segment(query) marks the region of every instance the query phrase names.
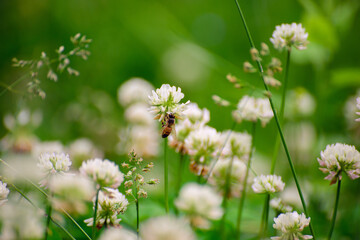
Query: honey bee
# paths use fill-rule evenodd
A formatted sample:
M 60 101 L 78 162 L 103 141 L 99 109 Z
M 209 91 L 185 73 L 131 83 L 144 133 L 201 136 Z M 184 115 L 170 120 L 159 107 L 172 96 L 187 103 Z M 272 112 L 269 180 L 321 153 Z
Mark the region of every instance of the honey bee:
M 164 118 L 163 122 L 162 123 L 162 138 L 165 138 L 169 136 L 173 130 L 173 129 L 175 126 L 175 115 L 172 113 L 167 113 Z

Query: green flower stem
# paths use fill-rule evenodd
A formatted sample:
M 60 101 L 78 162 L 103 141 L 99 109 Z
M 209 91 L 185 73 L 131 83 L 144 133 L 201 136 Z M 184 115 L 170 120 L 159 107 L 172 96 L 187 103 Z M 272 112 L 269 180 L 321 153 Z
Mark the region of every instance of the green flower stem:
M 302 204 L 304 212 L 307 217 L 309 217 L 309 215 L 307 211 L 306 205 L 301 189 L 300 185 L 298 181 L 294 166 L 291 159 L 282 130 L 281 126 L 280 125 L 280 121 L 276 112 L 271 96 L 268 97 L 268 98 L 273 112 L 276 123 L 281 139 L 287 158 L 288 162 L 290 166 L 293 177 L 296 184 L 297 188 Z M 234 0 L 236 4 L 242 20 L 243 24 L 245 28 L 248 39 L 252 48 L 255 46 L 252 39 L 248 28 L 245 19 L 244 15 L 238 2 L 238 0 Z M 256 60 L 258 69 L 259 69 L 261 79 L 262 79 L 264 87 L 267 92 L 269 92 L 269 88 L 265 82 L 263 68 L 261 62 L 258 60 Z M 314 240 L 315 240 L 315 237 L 311 222 L 310 221 L 309 227 Z
M 24 193 L 13 184 L 11 184 L 11 187 L 16 191 L 25 199 L 31 204 L 34 208 L 42 210 L 32 202 Z M 57 226 L 61 229 L 68 235 L 70 239 L 75 240 L 75 238 L 63 227 L 55 221 L 50 217 L 50 220 Z
M 92 232 L 92 239 L 95 239 L 96 233 L 96 221 L 98 206 L 98 201 L 99 193 L 101 189 L 101 186 L 99 186 L 96 192 L 95 204 L 94 209 L 93 219 Z
M 45 229 L 44 238 L 46 240 L 48 239 L 48 234 L 50 230 L 49 228 L 50 226 L 51 215 L 52 211 L 52 206 L 51 199 L 52 198 L 48 199 L 48 206 L 46 216 L 47 217 L 46 221 L 46 225 Z
M 220 236 L 221 236 L 223 240 L 226 240 L 225 224 L 226 216 L 227 205 L 230 192 L 231 188 L 231 184 L 230 180 L 231 176 L 231 170 L 233 165 L 233 161 L 234 157 L 232 157 L 230 163 L 226 172 L 226 176 L 224 189 L 224 193 L 222 205 L 223 207 L 224 213 L 222 217 L 220 228 Z
M 260 228 L 259 237 L 261 239 L 266 237 L 267 229 L 268 224 L 269 210 L 270 194 L 268 193 L 267 192 L 265 200 L 264 205 L 262 216 L 261 224 Z
M 182 175 L 184 167 L 185 159 L 184 160 L 184 155 L 183 153 L 179 153 L 179 164 L 177 180 L 176 192 L 176 196 L 178 196 L 181 186 L 182 179 Z
M 11 166 L 2 159 L 0 159 L 1 164 L 2 163 L 14 172 L 18 174 L 17 175 L 22 177 L 22 178 L 28 182 L 40 192 L 46 197 L 49 198 L 48 194 L 45 192 L 38 186 L 29 179 L 25 177 L 20 174 L 19 173 L 16 169 Z M 91 238 L 89 236 L 81 227 L 66 211 L 62 208 L 61 209 L 61 210 L 79 229 L 87 238 L 87 239 L 91 240 Z
M 136 230 L 137 234 L 137 239 L 139 240 L 139 222 L 140 224 L 139 215 L 139 200 L 137 192 L 136 195 L 136 201 L 135 199 L 136 206 L 137 222 L 137 226 Z
M 251 163 L 253 152 L 255 138 L 256 128 L 256 123 L 255 121 L 252 125 L 252 130 L 251 134 L 252 138 L 251 148 L 247 165 L 246 173 L 243 185 L 243 187 L 239 202 L 238 212 L 236 228 L 236 238 L 239 239 L 240 235 L 241 224 L 241 220 L 242 216 L 243 208 L 246 196 L 246 191 L 248 178 L 250 167 L 251 169 Z
M 18 84 L 22 82 L 24 80 L 29 77 L 29 74 L 27 74 L 29 73 L 25 74 L 16 80 L 11 84 L 10 85 L 5 87 L 0 93 L 0 97 L 3 96 L 9 89 L 9 91 Z
M 164 185 L 165 203 L 165 207 L 166 213 L 169 213 L 169 208 L 168 191 L 168 168 L 167 151 L 168 139 L 166 138 L 164 138 L 164 181 L 165 181 Z
M 206 184 L 208 180 L 211 175 L 212 172 L 222 153 L 224 148 L 225 148 L 226 144 L 230 137 L 230 136 L 234 130 L 238 122 L 234 121 L 232 126 L 226 137 L 224 142 L 221 148 L 221 149 L 217 155 L 215 160 L 211 165 L 209 171 L 205 177 L 205 182 Z
M 334 208 L 332 220 L 331 225 L 330 231 L 328 236 L 328 240 L 330 240 L 331 239 L 335 224 L 336 219 L 337 211 L 339 200 L 340 194 L 341 182 L 340 178 L 341 176 L 341 172 L 340 175 L 338 182 L 336 197 Z
M 288 77 L 290 61 L 291 49 L 288 49 L 287 54 L 286 64 L 285 73 L 283 84 L 283 89 L 281 103 L 279 117 L 281 125 L 283 125 L 284 118 L 285 102 L 287 90 L 288 81 Z M 271 165 L 271 169 L 270 174 L 274 174 L 276 162 L 279 150 L 280 144 L 280 139 L 279 135 L 277 135 L 275 144 L 274 149 L 272 161 Z

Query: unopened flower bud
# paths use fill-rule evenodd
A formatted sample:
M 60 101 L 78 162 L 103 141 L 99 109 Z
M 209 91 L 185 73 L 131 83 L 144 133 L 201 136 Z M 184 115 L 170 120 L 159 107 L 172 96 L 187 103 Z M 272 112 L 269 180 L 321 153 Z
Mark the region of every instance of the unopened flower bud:
M 252 73 L 257 71 L 250 62 L 246 61 L 245 63 L 244 61 L 243 68 L 244 72 L 248 73 Z
M 212 98 L 215 103 L 216 104 L 220 106 L 222 106 L 226 107 L 230 105 L 230 102 L 224 99 L 223 99 L 220 97 L 216 95 L 213 95 Z
M 147 183 L 147 184 L 152 185 L 159 184 L 160 180 L 159 182 L 159 179 L 150 179 Z
M 131 180 L 129 180 L 125 182 L 124 185 L 126 188 L 129 188 L 133 186 L 133 181 Z
M 139 189 L 138 193 L 137 191 L 138 197 L 147 198 L 147 192 L 143 189 Z
M 262 60 L 259 55 L 259 51 L 255 48 L 251 48 L 250 51 L 251 56 L 253 61 L 260 61 Z
M 274 73 L 278 72 L 282 72 L 281 61 L 277 58 L 272 58 L 270 64 L 269 63 L 268 68 L 272 70 Z
M 129 168 L 129 164 L 128 164 L 124 162 L 124 163 L 121 164 L 121 166 L 125 168 Z
M 234 76 L 230 74 L 229 73 L 226 77 L 229 82 L 232 83 L 236 83 L 237 82 L 237 78 Z
M 132 171 L 128 171 L 128 172 L 125 177 L 128 178 L 130 178 L 131 177 L 133 172 Z
M 268 45 L 263 42 L 261 44 L 261 49 L 260 54 L 263 56 L 269 55 L 270 53 L 270 51 Z
M 132 189 L 129 189 L 125 191 L 126 195 L 132 195 Z
M 271 76 L 264 76 L 264 80 L 267 85 L 278 88 L 280 85 L 281 87 L 281 82 Z

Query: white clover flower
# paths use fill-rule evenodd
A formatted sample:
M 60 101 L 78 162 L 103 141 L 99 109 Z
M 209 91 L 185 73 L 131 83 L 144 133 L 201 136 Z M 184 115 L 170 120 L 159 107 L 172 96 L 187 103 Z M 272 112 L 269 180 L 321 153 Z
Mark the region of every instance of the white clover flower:
M 200 125 L 204 125 L 210 121 L 210 114 L 209 110 L 205 108 L 201 109 L 200 109 L 196 103 L 189 103 L 185 111 L 183 113 L 184 118 L 188 119 L 192 124 Z
M 45 152 L 40 155 L 38 164 L 36 165 L 46 174 L 51 174 L 67 172 L 69 169 L 72 163 L 70 159 L 68 154 L 62 153 L 55 153 L 57 152 L 51 153 Z
M 123 194 L 118 191 L 118 189 L 105 188 L 105 191 L 100 191 L 98 197 L 98 206 L 96 220 L 96 227 L 101 228 L 105 223 L 108 225 L 114 226 L 118 225 L 121 220 L 117 215 L 125 212 L 129 203 Z M 93 226 L 93 218 L 91 218 L 84 221 L 88 226 Z M 95 198 L 93 199 L 94 204 L 95 206 Z
M 253 183 L 252 188 L 255 193 L 274 193 L 278 192 L 283 191 L 285 184 L 281 179 L 281 176 L 273 175 L 260 175 L 255 178 Z
M 147 103 L 148 96 L 154 88 L 149 82 L 141 78 L 131 78 L 122 84 L 118 89 L 118 100 L 121 105 L 125 107 L 137 102 Z
M 280 213 L 284 213 L 289 212 L 293 210 L 293 208 L 282 201 L 282 199 L 278 198 L 273 198 L 270 202 L 270 206 L 276 211 Z
M 93 196 L 95 192 L 94 183 L 88 178 L 84 176 L 72 174 L 68 174 L 66 175 L 61 175 L 55 176 L 50 179 L 48 187 L 51 192 L 56 196 L 53 200 L 53 204 L 54 208 L 59 209 L 64 209 L 70 213 L 75 213 L 82 214 L 87 211 L 87 207 L 84 201 L 90 201 Z
M 144 126 L 134 126 L 130 131 L 131 146 L 130 146 L 129 150 L 134 150 L 139 156 L 146 157 L 154 157 L 158 155 L 159 138 L 158 137 L 158 130 L 156 129 Z
M 88 139 L 84 138 L 80 138 L 71 143 L 69 147 L 69 155 L 70 155 L 74 165 L 78 166 L 85 160 L 93 158 L 102 158 L 103 156 L 103 152 L 99 149 Z
M 141 240 L 164 240 L 168 239 L 175 240 L 195 240 L 196 237 L 190 226 L 186 220 L 180 218 L 176 218 L 172 216 L 165 216 L 153 218 L 149 220 L 142 225 L 140 229 L 141 233 Z
M 183 113 L 190 101 L 181 104 L 179 103 L 182 98 L 184 98 L 184 94 L 181 92 L 181 88 L 173 86 L 172 87 L 168 84 L 163 84 L 160 88 L 152 91 L 152 95 L 149 95 L 150 111 L 160 120 L 158 121 L 162 121 L 167 113 L 172 113 L 176 116 L 180 116 Z
M 287 240 L 300 239 L 298 240 L 306 239 L 310 239 L 314 238 L 310 235 L 302 235 L 301 233 L 305 227 L 307 227 L 310 223 L 310 217 L 308 218 L 307 219 L 303 212 L 300 216 L 296 211 L 292 212 L 289 212 L 284 214 L 280 214 L 277 218 L 273 218 L 275 223 L 273 225 L 274 229 L 278 230 L 282 232 L 282 235 L 277 237 L 271 237 L 272 240 Z
M 2 182 L 1 180 L 0 183 L 0 206 L 4 204 L 7 200 L 7 197 L 10 191 L 9 190 L 7 187 L 7 184 Z
M 286 108 L 285 113 L 287 118 L 293 119 L 295 118 L 308 117 L 312 115 L 315 111 L 316 105 L 316 103 L 314 98 L 305 88 L 299 87 L 293 90 L 289 91 L 288 94 Z
M 360 97 L 357 97 L 356 102 L 357 100 L 357 106 L 356 104 L 357 110 L 359 110 L 360 111 Z M 354 121 L 360 121 L 360 118 L 358 118 Z M 357 112 L 355 113 L 358 115 L 360 115 L 360 112 Z
M 360 106 L 357 106 L 360 104 L 357 104 L 359 96 L 360 96 L 360 89 L 357 89 L 356 93 L 353 95 L 347 98 L 347 99 L 344 106 L 343 111 L 347 126 L 350 131 L 356 138 L 359 136 L 360 122 L 358 119 L 360 113 L 359 112 Z
M 196 125 L 192 124 L 189 119 L 186 118 L 175 125 L 175 127 L 176 136 L 173 135 L 173 134 L 169 136 L 169 146 L 173 148 L 178 152 L 182 153 L 183 154 L 187 154 L 188 150 L 185 145 L 185 141 L 189 134 L 196 129 Z
M 233 117 L 235 121 L 239 123 L 243 121 L 244 120 L 255 122 L 259 119 L 260 120 L 263 127 L 273 118 L 273 113 L 269 102 L 268 99 L 264 98 L 256 98 L 245 95 L 240 100 L 237 106 L 237 109 L 232 112 Z
M 330 185 L 336 183 L 339 178 L 340 181 L 342 177 L 341 173 L 344 172 L 353 180 L 360 177 L 360 153 L 356 150 L 354 146 L 346 145 L 347 144 L 335 143 L 337 144 L 327 145 L 325 150 L 321 152 L 321 156 L 317 159 L 321 167 L 320 170 L 328 175 L 324 178 L 331 181 Z
M 243 160 L 248 160 L 251 150 L 252 136 L 247 133 L 234 132 L 229 130 L 222 132 L 222 142 L 225 142 L 226 139 L 229 135 L 229 137 L 224 148 L 222 152 L 222 156 L 227 157 L 231 157 L 235 156 Z
M 215 192 L 210 186 L 195 184 L 197 183 L 188 183 L 180 189 L 179 197 L 175 200 L 175 204 L 177 208 L 181 211 L 185 212 L 190 219 L 191 223 L 195 226 L 201 228 L 207 229 L 210 225 L 208 220 L 217 220 L 221 218 L 223 214 L 223 211 L 221 207 L 222 197 Z
M 148 110 L 148 105 L 144 103 L 137 103 L 128 107 L 125 111 L 125 119 L 126 119 L 128 123 L 135 125 L 152 126 L 154 126 L 153 116 L 152 115 Z
M 99 240 L 137 240 L 137 235 L 133 232 L 122 227 L 123 228 L 119 228 L 113 227 L 111 228 L 106 228 L 102 233 L 99 238 Z
M 208 182 L 216 188 L 216 189 L 224 195 L 224 191 L 226 183 L 227 176 L 230 164 L 232 163 L 229 180 L 230 186 L 229 197 L 239 197 L 242 191 L 246 173 L 247 168 L 244 162 L 235 157 L 232 162 L 230 158 L 222 159 L 219 160 L 214 167 Z
M 294 23 L 290 24 L 283 24 L 279 26 L 277 26 L 272 35 L 272 38 L 269 40 L 273 43 L 274 47 L 280 51 L 286 48 L 290 51 L 292 46 L 300 50 L 306 49 L 306 45 L 308 44 L 307 37 L 308 39 L 308 33 L 306 33 L 304 28 L 302 27 L 301 23 L 299 24 Z
M 32 155 L 36 157 L 37 158 L 43 153 L 51 153 L 55 152 L 60 153 L 65 151 L 65 149 L 61 142 L 57 141 L 48 141 L 44 142 L 36 142 L 32 150 Z
M 120 172 L 119 168 L 115 163 L 110 161 L 106 159 L 104 160 L 97 158 L 96 159 L 92 159 L 82 163 L 82 164 L 79 170 L 82 175 L 84 175 L 88 176 L 92 179 L 98 184 L 102 187 L 109 187 L 116 188 L 120 186 L 124 179 L 124 175 Z
M 207 170 L 207 166 L 211 158 L 215 156 L 221 146 L 221 137 L 219 133 L 214 128 L 207 126 L 203 126 L 191 132 L 185 141 L 185 147 L 187 148 L 188 152 L 191 157 L 192 165 L 192 170 L 198 175 L 202 175 L 206 174 Z

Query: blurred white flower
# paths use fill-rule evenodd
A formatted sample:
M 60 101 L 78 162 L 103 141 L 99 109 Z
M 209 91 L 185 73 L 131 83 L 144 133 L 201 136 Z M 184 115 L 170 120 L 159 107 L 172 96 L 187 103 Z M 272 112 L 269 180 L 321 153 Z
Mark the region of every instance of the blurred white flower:
M 291 119 L 309 117 L 315 112 L 316 104 L 314 97 L 304 88 L 302 87 L 298 87 L 288 92 L 285 114 L 287 118 Z
M 120 186 L 124 179 L 124 175 L 120 172 L 119 168 L 115 163 L 110 161 L 106 159 L 104 160 L 97 158 L 96 159 L 92 159 L 82 163 L 82 164 L 79 170 L 81 174 L 89 177 L 102 187 L 109 187 L 116 188 Z
M 255 193 L 273 193 L 283 191 L 285 184 L 281 179 L 281 176 L 273 175 L 262 175 L 255 177 L 253 185 L 252 183 L 252 188 Z
M 215 156 L 221 146 L 221 137 L 219 133 L 214 128 L 207 126 L 203 126 L 191 132 L 185 141 L 185 147 L 187 148 L 188 152 L 191 157 L 191 163 L 192 161 L 191 167 L 193 172 L 198 175 L 205 175 L 207 172 L 207 166 L 209 163 L 211 158 Z
M 360 111 L 360 97 L 357 97 L 356 102 L 357 100 L 357 106 L 356 104 L 357 110 L 359 110 Z M 360 112 L 357 112 L 355 113 L 358 115 L 360 115 Z M 356 121 L 360 121 L 360 118 L 357 118 Z
M 242 191 L 243 187 L 243 183 L 245 179 L 246 171 L 247 168 L 244 162 L 235 157 L 232 162 L 229 181 L 230 185 L 229 197 L 239 197 Z M 209 179 L 209 183 L 215 187 L 218 191 L 224 194 L 225 185 L 226 185 L 227 174 L 229 170 L 229 167 L 231 163 L 231 158 L 227 158 L 225 159 L 220 159 L 216 164 L 213 169 L 213 170 Z
M 215 192 L 210 186 L 205 185 L 201 185 L 194 183 L 189 183 L 181 188 L 178 198 L 175 201 L 175 205 L 179 210 L 184 212 L 189 217 L 191 222 L 193 226 L 200 228 L 206 229 L 210 227 L 210 224 L 208 220 L 217 220 L 221 218 L 223 214 L 223 211 L 221 207 L 222 197 Z
M 195 240 L 196 237 L 190 226 L 187 221 L 183 219 L 179 219 L 172 216 L 165 216 L 161 217 L 152 218 L 145 222 L 140 228 L 142 240 Z
M 96 220 L 96 227 L 100 228 L 106 223 L 109 227 L 109 225 L 114 226 L 118 225 L 121 220 L 117 215 L 125 212 L 129 203 L 123 194 L 118 191 L 118 189 L 105 188 L 105 191 L 100 191 L 98 198 L 98 206 Z M 91 218 L 84 221 L 88 226 L 93 226 L 93 218 Z M 95 203 L 95 197 L 93 201 Z
M 270 202 L 270 206 L 276 211 L 280 213 L 284 213 L 289 212 L 293 210 L 293 208 L 285 203 L 283 201 L 281 198 L 273 198 Z
M 118 89 L 118 100 L 121 105 L 125 107 L 125 106 L 129 106 L 131 104 L 138 102 L 146 103 L 148 98 L 148 96 L 154 88 L 149 82 L 141 78 L 131 78 L 122 84 Z
M 7 184 L 2 182 L 1 180 L 0 183 L 0 206 L 4 204 L 7 200 L 7 197 L 10 191 L 9 190 L 7 187 Z
M 72 142 L 69 147 L 69 155 L 70 155 L 74 165 L 78 166 L 79 165 L 85 160 L 95 158 L 102 158 L 103 156 L 103 152 L 96 147 L 89 139 L 84 138 L 80 138 Z
M 300 50 L 306 49 L 306 47 L 308 43 L 307 39 L 309 34 L 305 32 L 305 28 L 302 27 L 301 23 L 299 24 L 293 23 L 291 24 L 283 24 L 279 26 L 276 26 L 271 39 L 269 40 L 273 43 L 274 47 L 280 51 L 286 48 L 290 51 L 292 46 Z
M 60 153 L 55 152 L 51 153 L 45 152 L 46 153 L 41 153 L 38 164 L 37 165 L 42 171 L 42 172 L 46 174 L 50 174 L 61 173 L 69 171 L 70 167 L 72 163 L 69 157 L 69 155 L 62 152 Z
M 233 117 L 235 121 L 239 123 L 243 121 L 244 120 L 255 122 L 259 119 L 260 120 L 263 127 L 273 118 L 273 113 L 269 102 L 268 99 L 264 98 L 256 98 L 245 95 L 240 100 L 237 106 L 237 109 L 232 112 Z
M 196 103 L 189 103 L 185 111 L 183 113 L 183 117 L 187 119 L 193 124 L 198 125 L 196 126 L 203 125 L 204 125 L 210 121 L 210 114 L 209 110 L 205 108 L 201 109 L 200 109 Z
M 226 142 L 225 141 L 229 134 L 230 134 L 229 138 L 226 143 L 222 152 L 222 156 L 227 157 L 231 157 L 235 156 L 240 159 L 246 161 L 248 160 L 251 150 L 252 136 L 247 133 L 234 132 L 234 131 L 227 130 L 222 133 L 222 142 Z
M 128 123 L 135 125 L 152 126 L 154 125 L 153 116 L 148 110 L 148 105 L 144 103 L 139 103 L 129 106 L 125 111 L 125 119 L 126 119 Z
M 45 152 L 51 153 L 55 152 L 60 153 L 65 151 L 64 147 L 61 142 L 57 141 L 47 141 L 45 142 L 36 142 L 32 150 L 32 155 L 37 158 L 43 153 L 47 153 Z
M 133 232 L 122 227 L 120 228 L 113 227 L 111 228 L 106 228 L 102 233 L 99 238 L 99 240 L 137 240 L 137 235 Z
M 127 152 L 134 150 L 139 156 L 146 157 L 154 157 L 158 155 L 158 151 L 159 141 L 158 135 L 159 133 L 157 129 L 152 128 L 144 126 L 135 126 L 131 128 L 130 133 L 131 144 Z
M 338 143 L 335 144 L 329 145 L 328 144 L 325 150 L 321 152 L 321 156 L 317 159 L 321 167 L 319 168 L 323 173 L 329 174 L 324 178 L 331 181 L 330 185 L 336 183 L 339 178 L 340 181 L 342 177 L 341 173 L 344 172 L 353 180 L 360 177 L 360 153 L 356 150 L 354 146 Z
M 300 216 L 296 211 L 292 212 L 289 212 L 284 214 L 280 214 L 277 218 L 273 218 L 275 223 L 273 225 L 274 229 L 278 230 L 282 232 L 282 235 L 277 237 L 271 237 L 271 239 L 276 240 L 287 240 L 300 239 L 298 240 L 306 239 L 310 239 L 314 238 L 310 235 L 302 235 L 301 233 L 305 227 L 307 227 L 310 223 L 310 217 L 308 218 L 307 219 L 303 212 Z
M 160 89 L 153 90 L 151 95 L 149 95 L 150 110 L 161 122 L 167 113 L 173 113 L 177 117 L 181 116 L 186 108 L 190 101 L 181 104 L 179 103 L 182 98 L 184 98 L 184 94 L 181 92 L 181 88 L 173 86 L 172 87 L 168 84 L 163 84 Z
M 53 204 L 54 208 L 59 209 L 65 209 L 67 212 L 72 213 L 84 214 L 87 210 L 87 205 L 86 207 L 85 201 L 90 201 L 94 195 L 95 191 L 94 184 L 90 179 L 84 176 L 72 174 L 68 174 L 66 175 L 61 175 L 55 176 L 50 179 L 48 188 L 56 197 L 53 198 Z

